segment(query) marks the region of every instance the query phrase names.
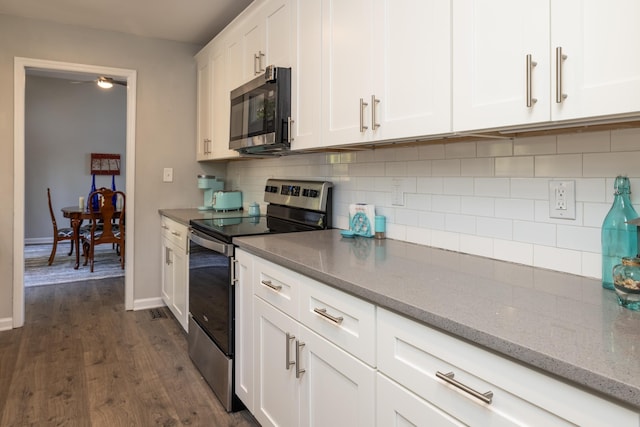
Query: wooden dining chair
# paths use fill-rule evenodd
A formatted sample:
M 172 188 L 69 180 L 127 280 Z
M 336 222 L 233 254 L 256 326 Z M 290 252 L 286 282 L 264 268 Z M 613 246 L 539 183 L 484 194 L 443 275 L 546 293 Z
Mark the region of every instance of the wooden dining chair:
M 91 226 L 85 236 L 83 247 L 83 251 L 85 259 L 84 265 L 90 264 L 90 271 L 94 272 L 94 262 L 95 246 L 101 244 L 108 243 L 114 245 L 119 248 L 118 255 L 120 256 L 121 268 L 124 269 L 125 251 L 125 218 L 126 198 L 125 193 L 105 188 L 101 188 L 89 194 L 89 201 L 93 200 L 94 195 L 98 197 L 98 207 L 96 210 L 91 202 L 89 205 L 89 211 L 91 219 Z M 115 209 L 121 204 L 120 210 Z
M 63 241 L 70 241 L 71 243 L 70 252 L 68 253 L 69 257 L 73 252 L 75 244 L 74 245 L 75 239 L 73 228 L 70 227 L 58 228 L 56 218 L 53 209 L 52 205 L 50 192 L 50 188 L 47 188 L 48 206 L 50 214 L 53 227 L 53 243 L 52 250 L 50 256 L 48 260 L 48 265 L 52 265 L 57 250 L 57 246 L 58 242 Z

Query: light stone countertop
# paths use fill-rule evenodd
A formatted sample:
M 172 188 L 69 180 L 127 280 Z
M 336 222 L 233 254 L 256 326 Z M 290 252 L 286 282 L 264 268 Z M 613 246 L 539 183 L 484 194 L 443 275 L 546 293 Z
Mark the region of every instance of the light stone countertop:
M 246 251 L 381 306 L 392 310 L 550 374 L 614 400 L 625 403 L 638 410 L 640 406 L 640 314 L 618 306 L 614 292 L 602 289 L 599 281 L 578 276 L 387 239 L 343 238 L 338 229 L 331 230 L 234 238 L 234 243 Z

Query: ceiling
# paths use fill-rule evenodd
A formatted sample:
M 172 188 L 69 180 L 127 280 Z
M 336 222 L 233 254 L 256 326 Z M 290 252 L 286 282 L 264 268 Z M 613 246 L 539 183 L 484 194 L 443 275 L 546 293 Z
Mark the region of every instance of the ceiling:
M 12 15 L 55 22 L 57 23 L 125 33 L 141 36 L 204 45 L 216 35 L 253 0 L 79 0 L 0 0 L 0 14 Z

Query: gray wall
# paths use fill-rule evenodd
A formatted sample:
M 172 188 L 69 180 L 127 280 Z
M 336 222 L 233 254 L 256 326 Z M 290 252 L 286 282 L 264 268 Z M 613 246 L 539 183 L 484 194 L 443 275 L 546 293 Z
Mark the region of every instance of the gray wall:
M 225 166 L 211 167 L 195 163 L 196 113 L 196 69 L 193 56 L 201 46 L 146 38 L 0 15 L 0 201 L 0 271 L 0 319 L 12 318 L 13 284 L 13 237 L 14 207 L 13 123 L 14 57 L 23 57 L 137 70 L 137 77 L 135 195 L 135 230 L 134 265 L 127 268 L 134 268 L 134 300 L 160 297 L 160 222 L 157 209 L 197 206 L 203 197 L 195 179 L 198 173 L 224 174 Z M 174 167 L 174 182 L 169 184 L 162 182 L 162 167 Z
M 90 164 L 90 153 L 112 153 L 121 155 L 121 174 L 115 177 L 116 189 L 126 192 L 125 184 L 126 180 L 126 88 L 117 84 L 109 90 L 102 89 L 93 83 L 74 84 L 64 79 L 28 75 L 26 81 L 25 106 L 25 241 L 34 243 L 52 240 L 52 227 L 46 201 L 46 188 L 51 187 L 52 203 L 59 227 L 68 226 L 68 221 L 61 216 L 60 208 L 77 204 L 80 196 L 87 198 L 91 186 Z M 111 187 L 111 176 L 96 176 L 96 187 Z

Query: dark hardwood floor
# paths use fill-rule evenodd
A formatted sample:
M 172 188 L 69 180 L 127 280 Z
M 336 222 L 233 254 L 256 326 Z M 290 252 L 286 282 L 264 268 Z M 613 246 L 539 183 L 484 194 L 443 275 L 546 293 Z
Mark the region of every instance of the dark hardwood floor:
M 0 333 L 0 426 L 253 426 L 258 425 L 247 411 L 227 414 L 190 360 L 187 351 L 186 336 L 167 308 L 165 318 L 154 319 L 148 310 L 124 312 L 124 278 L 117 278 L 25 288 L 26 318 L 24 327 Z

